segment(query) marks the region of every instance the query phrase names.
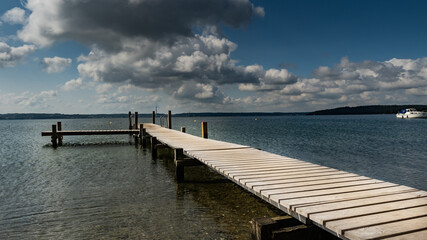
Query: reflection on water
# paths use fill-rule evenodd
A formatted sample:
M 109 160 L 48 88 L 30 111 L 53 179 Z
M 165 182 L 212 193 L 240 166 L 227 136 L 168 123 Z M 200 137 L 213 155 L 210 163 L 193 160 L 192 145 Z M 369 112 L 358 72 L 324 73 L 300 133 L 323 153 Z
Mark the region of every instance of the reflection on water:
M 171 152 L 164 151 L 159 154 L 159 159 L 155 161 L 151 159 L 151 153 L 147 150 L 132 146 L 129 136 L 97 137 L 65 137 L 64 146 L 56 149 L 48 147 L 49 138 L 39 138 L 40 129 L 46 129 L 49 122 L 39 121 L 35 126 L 23 124 L 21 133 L 12 131 L 7 134 L 2 131 L 2 145 L 8 145 L 1 149 L 0 224 L 0 239 L 169 239 L 244 239 L 249 237 L 250 218 L 267 215 L 274 216 L 280 213 L 203 166 L 186 168 L 185 172 L 188 182 L 177 184 L 174 178 L 174 169 Z M 31 137 L 23 138 L 27 133 L 31 133 Z
M 27 121 L 0 121 L 0 205 L 0 239 L 202 239 L 248 239 L 251 217 L 276 216 L 281 213 L 204 166 L 185 168 L 185 183 L 177 184 L 174 177 L 174 166 L 171 151 L 161 150 L 158 160 L 152 160 L 149 150 L 138 148 L 132 145 L 132 139 L 128 136 L 68 136 L 64 138 L 64 146 L 57 149 L 50 148 L 50 138 L 40 136 L 40 132 L 49 129 L 54 120 L 31 120 Z M 176 118 L 173 125 L 177 129 L 184 125 L 191 134 L 200 135 L 200 120 L 209 121 L 209 134 L 211 138 L 249 145 L 273 152 L 381 179 L 425 189 L 427 176 L 426 149 L 427 121 L 403 121 L 386 116 L 319 117 L 291 116 L 293 117 L 249 118 Z M 63 120 L 63 129 L 119 129 L 127 126 L 127 119 L 86 119 L 82 120 Z

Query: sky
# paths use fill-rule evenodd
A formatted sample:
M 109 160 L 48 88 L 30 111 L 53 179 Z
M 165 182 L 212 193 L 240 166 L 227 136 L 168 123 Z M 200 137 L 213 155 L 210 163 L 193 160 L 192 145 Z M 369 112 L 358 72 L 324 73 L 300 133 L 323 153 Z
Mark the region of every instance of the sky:
M 427 1 L 419 0 L 330 0 L 326 1 L 312 0 L 202 0 L 9 0 L 0 2 L 0 113 L 122 113 L 130 111 L 151 112 L 157 106 L 160 113 L 171 109 L 173 113 L 193 112 L 304 112 L 345 106 L 411 104 L 427 104 Z

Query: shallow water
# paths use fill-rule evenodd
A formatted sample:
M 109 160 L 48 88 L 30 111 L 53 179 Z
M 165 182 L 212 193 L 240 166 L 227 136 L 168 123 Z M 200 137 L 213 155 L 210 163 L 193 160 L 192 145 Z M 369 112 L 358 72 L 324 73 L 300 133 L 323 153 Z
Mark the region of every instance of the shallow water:
M 177 184 L 174 178 L 174 168 L 170 151 L 162 151 L 157 160 L 152 160 L 149 150 L 136 148 L 128 136 L 65 136 L 64 146 L 57 149 L 51 147 L 49 138 L 40 136 L 41 131 L 48 130 L 56 120 L 14 120 L 0 122 L 0 226 L 0 239 L 108 239 L 112 238 L 131 239 L 244 239 L 249 237 L 250 219 L 254 217 L 275 216 L 281 213 L 205 167 L 190 167 L 185 170 L 186 182 Z M 390 115 L 371 116 L 309 116 L 257 117 L 207 118 L 174 118 L 173 126 L 176 130 L 185 125 L 188 133 L 200 136 L 200 121 L 208 121 L 210 138 L 248 145 L 279 154 L 425 190 L 427 181 L 427 121 L 423 119 L 397 119 Z M 81 119 L 75 120 L 62 120 L 63 129 L 121 129 L 127 127 L 127 119 Z

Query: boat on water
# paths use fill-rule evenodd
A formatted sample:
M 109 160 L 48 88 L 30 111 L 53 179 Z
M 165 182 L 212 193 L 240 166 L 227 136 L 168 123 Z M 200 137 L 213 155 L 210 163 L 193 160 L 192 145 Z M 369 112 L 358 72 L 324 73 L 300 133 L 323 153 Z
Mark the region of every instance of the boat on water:
M 421 111 L 419 111 L 414 108 L 407 108 L 402 110 L 398 113 L 396 115 L 397 118 L 427 118 L 427 112 Z

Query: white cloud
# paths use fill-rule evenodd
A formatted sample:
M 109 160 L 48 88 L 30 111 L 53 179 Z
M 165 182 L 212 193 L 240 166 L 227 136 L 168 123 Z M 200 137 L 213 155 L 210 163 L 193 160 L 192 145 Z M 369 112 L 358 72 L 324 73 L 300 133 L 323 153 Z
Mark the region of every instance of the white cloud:
M 16 7 L 9 10 L 4 14 L 2 15 L 1 20 L 4 20 L 2 21 L 7 22 L 13 24 L 24 24 L 26 20 L 25 14 L 25 10 L 17 7 Z
M 43 58 L 41 61 L 44 71 L 48 72 L 49 73 L 58 73 L 63 71 L 71 65 L 72 61 L 72 59 L 68 58 L 63 58 L 55 56 L 56 57 L 50 58 Z
M 108 83 L 104 83 L 106 84 L 101 84 L 96 87 L 96 92 L 99 93 L 105 93 L 113 89 L 113 85 Z
M 73 79 L 69 81 L 66 82 L 60 89 L 64 91 L 72 91 L 78 89 L 82 87 L 84 83 L 83 84 L 83 79 L 79 78 L 75 79 Z
M 25 45 L 18 47 L 12 47 L 7 44 L 4 42 L 0 42 L 0 68 L 16 66 L 15 65 L 26 56 L 32 53 L 37 49 L 34 45 Z

